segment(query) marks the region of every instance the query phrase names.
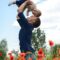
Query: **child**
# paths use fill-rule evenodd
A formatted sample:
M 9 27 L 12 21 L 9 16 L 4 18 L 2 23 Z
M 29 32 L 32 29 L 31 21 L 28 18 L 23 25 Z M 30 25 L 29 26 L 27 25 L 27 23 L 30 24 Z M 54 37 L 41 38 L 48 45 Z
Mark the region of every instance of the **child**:
M 37 7 L 35 5 L 31 0 L 30 3 L 28 3 L 27 9 L 28 7 L 27 12 L 27 17 L 29 15 L 29 11 L 31 11 Z M 8 4 L 8 6 L 15 4 L 19 7 L 20 5 L 26 1 L 27 0 L 16 0 Z

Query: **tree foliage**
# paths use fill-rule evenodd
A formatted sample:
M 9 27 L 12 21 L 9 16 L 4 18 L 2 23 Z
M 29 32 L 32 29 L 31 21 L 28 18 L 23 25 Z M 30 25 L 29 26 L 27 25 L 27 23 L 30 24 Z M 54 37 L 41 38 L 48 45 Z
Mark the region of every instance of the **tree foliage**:
M 0 41 L 0 46 L 6 53 L 8 50 L 7 43 L 8 42 L 4 39 Z
M 41 31 L 39 27 L 38 29 L 33 31 L 32 38 L 32 44 L 33 48 L 37 51 L 40 47 L 44 47 L 45 41 L 45 35 L 44 31 Z
M 58 44 L 57 46 L 56 44 L 53 48 L 52 54 L 54 58 L 55 57 L 58 55 L 58 49 L 60 49 L 60 45 Z
M 0 60 L 4 60 L 6 55 L 6 52 L 2 49 L 0 47 L 0 51 L 1 57 L 0 55 Z
M 8 49 L 7 46 L 7 41 L 4 39 L 0 41 L 0 60 L 4 60 L 6 55 L 7 49 Z

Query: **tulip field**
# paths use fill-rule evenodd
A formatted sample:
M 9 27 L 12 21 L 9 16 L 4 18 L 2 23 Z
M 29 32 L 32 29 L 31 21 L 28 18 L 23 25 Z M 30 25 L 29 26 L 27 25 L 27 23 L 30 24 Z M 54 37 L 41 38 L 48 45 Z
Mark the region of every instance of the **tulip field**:
M 50 40 L 49 42 L 50 50 L 48 51 L 47 49 L 47 51 L 43 48 L 42 47 L 40 48 L 39 49 L 34 55 L 34 57 L 28 57 L 28 59 L 26 59 L 26 53 L 22 52 L 24 53 L 18 52 L 17 54 L 19 55 L 16 55 L 11 51 L 7 53 L 6 53 L 0 49 L 0 60 L 60 60 L 60 45 L 55 46 L 54 42 Z M 33 59 L 34 58 L 36 59 Z

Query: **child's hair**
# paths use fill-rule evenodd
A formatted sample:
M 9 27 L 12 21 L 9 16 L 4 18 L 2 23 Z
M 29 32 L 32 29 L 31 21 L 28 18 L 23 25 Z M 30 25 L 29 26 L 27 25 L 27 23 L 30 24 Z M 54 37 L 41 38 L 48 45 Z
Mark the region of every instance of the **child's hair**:
M 41 12 L 38 10 L 37 9 L 37 13 L 36 17 L 37 17 L 41 16 Z
M 38 17 L 41 16 L 41 11 L 37 9 L 33 9 L 32 12 L 34 15 L 34 16 Z
M 36 22 L 34 23 L 33 24 L 34 28 L 35 28 L 39 27 L 41 23 L 40 18 L 37 18 Z

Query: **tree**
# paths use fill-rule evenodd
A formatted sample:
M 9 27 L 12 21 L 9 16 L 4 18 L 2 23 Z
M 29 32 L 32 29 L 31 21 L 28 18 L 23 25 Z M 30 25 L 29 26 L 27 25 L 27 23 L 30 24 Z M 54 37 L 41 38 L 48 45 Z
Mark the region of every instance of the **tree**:
M 0 49 L 0 60 L 4 60 L 6 55 L 6 52 L 2 49 Z
M 32 38 L 32 44 L 33 48 L 37 51 L 40 47 L 44 47 L 45 41 L 45 35 L 44 31 L 41 31 L 39 27 L 38 29 L 33 31 Z
M 4 60 L 6 56 L 7 48 L 7 41 L 4 39 L 0 41 L 0 60 Z
M 7 41 L 4 39 L 0 41 L 0 46 L 6 53 L 8 50 L 7 45 Z
M 59 55 L 58 49 L 59 51 L 60 48 L 60 44 L 56 44 L 53 48 L 52 54 L 54 58 L 55 57 Z

